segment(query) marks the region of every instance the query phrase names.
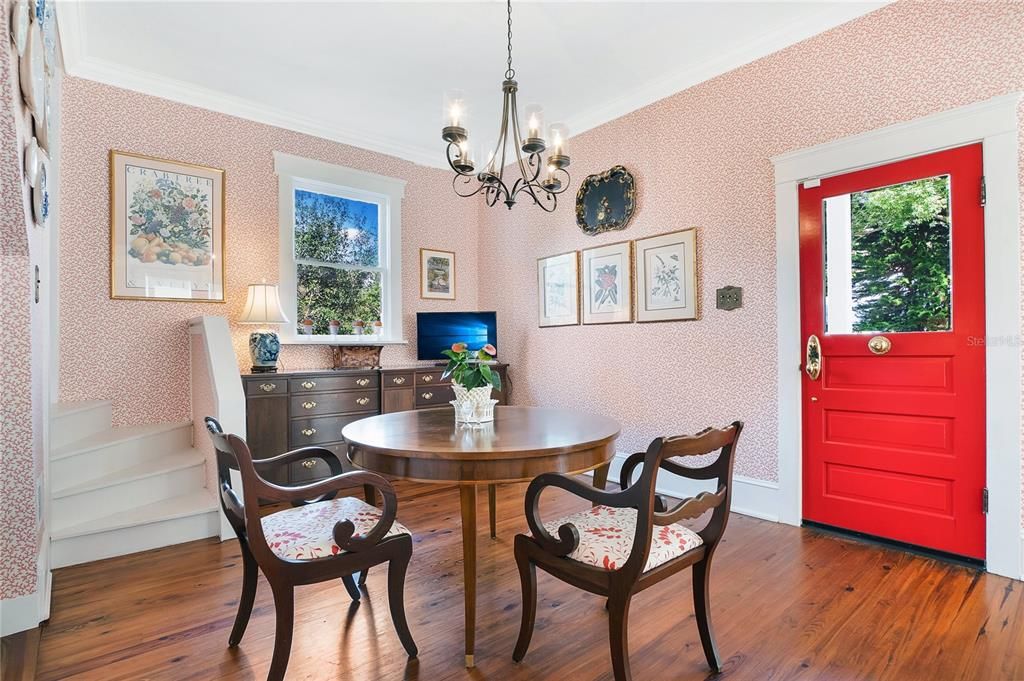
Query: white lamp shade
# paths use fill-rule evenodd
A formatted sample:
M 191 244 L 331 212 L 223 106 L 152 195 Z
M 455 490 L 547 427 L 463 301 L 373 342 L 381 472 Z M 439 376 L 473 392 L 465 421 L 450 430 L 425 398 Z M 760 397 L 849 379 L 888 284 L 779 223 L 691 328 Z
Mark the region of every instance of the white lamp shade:
M 247 300 L 239 322 L 245 324 L 284 324 L 289 322 L 282 309 L 277 285 L 267 284 L 249 284 Z

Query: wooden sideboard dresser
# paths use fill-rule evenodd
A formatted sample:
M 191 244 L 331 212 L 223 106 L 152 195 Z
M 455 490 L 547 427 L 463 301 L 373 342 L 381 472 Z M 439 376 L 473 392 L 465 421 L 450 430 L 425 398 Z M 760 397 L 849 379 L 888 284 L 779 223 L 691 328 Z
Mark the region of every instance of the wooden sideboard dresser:
M 322 446 L 333 451 L 346 462 L 346 448 L 340 432 L 349 423 L 375 414 L 445 406 L 454 398 L 450 380 L 441 380 L 442 368 L 423 365 L 377 369 L 349 369 L 248 374 L 242 375 L 246 401 L 247 432 L 245 438 L 255 458 L 266 458 L 305 446 Z M 329 476 L 329 469 L 320 459 L 309 459 L 291 464 L 286 470 L 282 469 L 272 481 L 281 484 L 295 484 L 312 482 Z M 500 404 L 507 404 L 509 391 L 507 364 L 498 364 L 493 367 L 500 372 L 504 389 L 493 394 Z

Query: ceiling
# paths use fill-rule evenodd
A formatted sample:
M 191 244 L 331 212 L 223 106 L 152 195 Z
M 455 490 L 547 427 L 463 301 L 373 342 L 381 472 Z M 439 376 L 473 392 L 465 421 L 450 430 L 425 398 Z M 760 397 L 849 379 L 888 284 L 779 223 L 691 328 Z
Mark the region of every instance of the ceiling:
M 57 2 L 67 72 L 71 74 L 376 150 L 428 165 L 443 166 L 442 93 L 450 88 L 465 90 L 469 105 L 469 131 L 478 153 L 484 142 L 493 142 L 500 116 L 500 88 L 505 69 L 506 9 L 503 2 L 145 2 Z M 876 9 L 886 2 L 538 2 L 513 4 L 513 53 L 522 106 L 535 101 L 544 105 L 547 122 L 566 121 L 573 135 Z

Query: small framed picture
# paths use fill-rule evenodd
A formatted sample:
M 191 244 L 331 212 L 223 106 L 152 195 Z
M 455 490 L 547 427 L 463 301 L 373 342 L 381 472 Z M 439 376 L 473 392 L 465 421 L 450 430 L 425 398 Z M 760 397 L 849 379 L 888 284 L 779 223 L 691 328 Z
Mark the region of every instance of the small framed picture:
M 420 298 L 426 299 L 456 300 L 455 279 L 455 253 L 432 249 L 420 248 L 420 269 L 421 289 Z
M 636 318 L 638 322 L 689 320 L 697 318 L 696 231 L 691 229 L 635 240 L 634 254 L 637 288 L 637 311 Z
M 582 324 L 628 323 L 632 321 L 633 311 L 633 263 L 631 242 L 621 242 L 582 250 Z
M 561 254 L 538 259 L 538 303 L 539 327 L 575 325 L 580 323 L 579 293 L 579 254 L 575 252 Z
M 177 300 L 224 302 L 224 170 L 137 155 L 112 150 L 110 154 L 111 232 L 111 299 Z

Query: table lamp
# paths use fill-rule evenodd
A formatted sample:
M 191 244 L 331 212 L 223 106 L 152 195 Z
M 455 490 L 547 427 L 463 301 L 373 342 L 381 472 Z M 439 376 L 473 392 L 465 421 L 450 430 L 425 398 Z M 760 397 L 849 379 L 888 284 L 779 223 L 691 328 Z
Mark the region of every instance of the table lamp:
M 249 347 L 252 360 L 251 372 L 256 373 L 277 372 L 277 362 L 280 350 L 280 342 L 278 334 L 268 326 L 289 323 L 281 307 L 277 285 L 264 283 L 249 285 L 247 300 L 242 314 L 238 321 L 243 324 L 255 324 L 263 327 L 251 333 L 249 339 Z

